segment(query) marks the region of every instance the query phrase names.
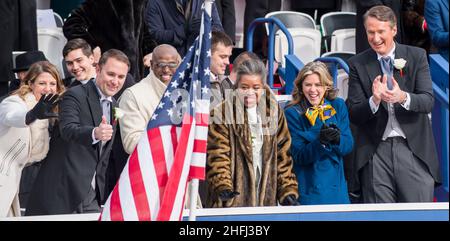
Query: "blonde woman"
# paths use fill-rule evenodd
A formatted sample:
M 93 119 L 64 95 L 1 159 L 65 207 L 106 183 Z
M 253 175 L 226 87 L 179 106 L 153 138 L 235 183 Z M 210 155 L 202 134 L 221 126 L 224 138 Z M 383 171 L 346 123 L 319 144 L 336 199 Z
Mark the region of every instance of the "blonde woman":
M 349 203 L 346 180 L 344 176 L 343 157 L 352 150 L 353 140 L 349 125 L 348 113 L 344 100 L 336 97 L 337 92 L 333 87 L 332 79 L 325 64 L 320 62 L 310 62 L 300 71 L 296 79 L 292 102 L 287 106 L 285 113 L 292 141 L 290 150 L 294 161 L 294 170 L 298 180 L 300 199 L 300 204 L 338 204 Z
M 31 66 L 25 78 L 24 84 L 22 84 L 18 90 L 14 92 L 0 103 L 0 202 L 0 217 L 11 216 L 20 216 L 20 208 L 18 194 L 22 170 L 26 166 L 44 159 L 49 149 L 49 118 L 57 117 L 55 110 L 59 95 L 64 92 L 64 85 L 55 66 L 46 61 L 40 61 Z

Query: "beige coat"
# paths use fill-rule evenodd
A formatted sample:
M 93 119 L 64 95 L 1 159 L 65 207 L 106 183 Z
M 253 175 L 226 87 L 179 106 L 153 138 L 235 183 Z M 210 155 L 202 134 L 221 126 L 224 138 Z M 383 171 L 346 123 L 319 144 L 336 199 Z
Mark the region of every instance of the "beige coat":
M 131 154 L 138 143 L 140 138 L 146 127 L 167 86 L 163 83 L 151 72 L 149 75 L 133 86 L 126 89 L 123 93 L 119 101 L 119 108 L 123 111 L 124 115 L 119 121 L 122 140 L 125 151 L 129 154 Z
M 44 159 L 49 149 L 49 143 L 48 120 L 37 120 L 28 126 L 25 123 L 25 117 L 27 112 L 36 105 L 37 102 L 33 94 L 30 93 L 25 96 L 25 101 L 16 95 L 11 96 L 3 100 L 0 105 L 0 155 L 3 159 L 0 159 L 0 217 L 11 216 L 20 216 L 20 208 L 18 196 L 21 174 L 24 167 L 34 162 Z

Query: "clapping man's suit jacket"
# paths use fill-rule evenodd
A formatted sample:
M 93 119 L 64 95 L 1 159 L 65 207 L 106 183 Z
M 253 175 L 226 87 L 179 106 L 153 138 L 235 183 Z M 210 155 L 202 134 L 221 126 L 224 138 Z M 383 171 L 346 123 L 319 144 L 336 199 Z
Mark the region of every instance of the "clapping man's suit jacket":
M 415 156 L 425 164 L 437 186 L 441 181 L 438 159 L 430 121 L 428 115 L 432 110 L 434 101 L 431 78 L 425 50 L 419 48 L 396 43 L 395 59 L 402 58 L 407 61 L 401 75 L 399 70 L 394 68 L 394 77 L 402 91 L 409 93 L 411 100 L 409 110 L 404 109 L 399 103 L 394 104 L 395 115 L 406 136 L 408 146 Z M 351 169 L 352 178 L 349 182 L 349 192 L 357 190 L 359 186 L 358 172 L 364 167 L 373 156 L 376 149 L 380 143 L 388 121 L 387 103 L 382 101 L 377 112 L 373 114 L 369 104 L 369 99 L 372 95 L 372 81 L 379 75 L 383 74 L 375 51 L 369 49 L 349 60 L 350 69 L 348 98 L 347 103 L 349 110 L 350 121 L 359 128 L 355 138 L 355 159 Z

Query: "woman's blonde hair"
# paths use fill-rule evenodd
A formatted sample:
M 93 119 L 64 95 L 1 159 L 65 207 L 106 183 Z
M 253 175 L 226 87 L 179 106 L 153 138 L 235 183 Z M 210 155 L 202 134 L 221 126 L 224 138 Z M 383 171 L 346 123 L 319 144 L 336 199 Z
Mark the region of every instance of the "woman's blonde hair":
M 319 61 L 314 61 L 316 62 L 311 62 L 307 64 L 302 68 L 294 82 L 294 88 L 292 96 L 292 100 L 288 106 L 290 106 L 302 103 L 306 99 L 302 90 L 302 84 L 306 77 L 312 74 L 318 74 L 321 84 L 325 87 L 326 91 L 324 97 L 330 100 L 336 99 L 338 90 L 333 88 L 333 81 L 331 76 L 327 67 L 324 63 Z
M 65 90 L 63 82 L 58 71 L 54 65 L 47 61 L 39 61 L 30 66 L 29 70 L 28 70 L 26 75 L 18 90 L 12 93 L 12 95 L 17 95 L 23 99 L 26 94 L 32 92 L 31 84 L 34 84 L 38 76 L 43 73 L 48 73 L 57 80 L 57 94 L 61 95 Z

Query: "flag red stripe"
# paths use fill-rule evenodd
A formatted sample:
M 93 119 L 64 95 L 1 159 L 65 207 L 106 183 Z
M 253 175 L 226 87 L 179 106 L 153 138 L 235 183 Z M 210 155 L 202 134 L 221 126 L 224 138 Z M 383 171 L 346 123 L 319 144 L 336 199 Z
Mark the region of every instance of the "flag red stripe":
M 120 179 L 119 179 L 111 195 L 110 208 L 110 220 L 113 221 L 124 221 L 123 215 L 122 212 L 120 199 L 119 192 L 119 187 Z
M 193 179 L 197 179 L 204 180 L 205 178 L 205 169 L 204 167 L 190 166 L 189 175 L 189 180 Z
M 168 176 L 166 163 L 165 158 L 164 148 L 161 135 L 159 128 L 148 129 L 148 139 L 150 147 L 152 157 L 154 165 L 155 172 L 159 187 L 160 191 L 160 201 L 162 198 L 162 194 L 164 193 L 164 189 L 167 183 Z
M 163 200 L 162 198 L 161 206 L 159 211 L 157 220 L 160 221 L 170 220 L 170 216 L 174 205 L 175 199 L 178 189 L 179 184 L 186 155 L 186 151 L 188 144 L 189 140 L 189 136 L 192 129 L 192 124 L 193 118 L 188 114 L 183 117 L 183 123 L 189 123 L 187 124 L 183 124 L 179 141 L 181 143 L 185 143 L 185 145 L 179 145 L 174 157 L 174 161 L 169 175 L 170 175 L 164 195 Z
M 203 126 L 207 127 L 208 125 L 209 113 L 205 114 L 206 113 L 196 113 L 196 125 L 199 126 Z
M 178 128 L 174 125 L 173 127 L 172 125 L 171 132 L 171 137 L 173 149 L 173 154 L 175 154 L 175 150 L 176 150 L 178 144 L 178 140 L 176 132 L 176 128 Z
M 171 104 L 169 99 L 162 98 L 160 102 L 168 104 L 161 109 L 155 110 L 154 118 L 148 122 L 146 131 L 140 142 L 128 160 L 126 167 L 122 173 L 122 183 L 118 183 L 106 203 L 104 211 L 108 217 L 102 218 L 115 220 L 134 219 L 142 220 L 146 219 L 163 220 L 181 220 L 188 180 L 195 178 L 204 179 L 205 173 L 205 161 L 207 145 L 207 129 L 209 122 L 209 99 L 205 96 L 198 96 L 191 87 L 188 95 L 193 98 L 193 106 L 187 106 L 190 111 L 184 111 L 182 125 L 176 125 L 167 119 L 170 109 L 174 109 L 177 103 Z M 164 95 L 170 94 L 175 87 L 175 82 L 184 87 L 195 78 L 197 88 L 211 88 L 206 71 L 193 71 L 192 64 L 201 69 L 208 69 L 210 65 L 210 57 L 205 49 L 210 49 L 211 20 L 207 16 L 211 8 L 211 4 L 207 4 L 202 14 L 201 33 L 200 39 L 191 47 L 176 72 L 180 75 L 181 79 L 174 77 Z M 155 190 L 156 193 L 146 193 Z M 137 216 L 133 215 L 136 210 Z M 108 215 L 108 211 L 112 214 Z
M 139 162 L 138 152 L 136 147 L 129 159 L 129 178 L 134 201 L 138 216 L 139 221 L 150 221 L 151 219 L 149 205 L 147 197 L 143 179 Z
M 207 141 L 205 140 L 195 139 L 194 141 L 193 152 L 206 153 L 207 147 Z

